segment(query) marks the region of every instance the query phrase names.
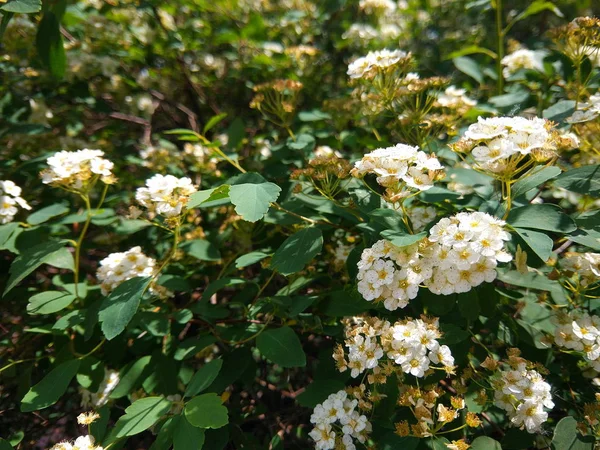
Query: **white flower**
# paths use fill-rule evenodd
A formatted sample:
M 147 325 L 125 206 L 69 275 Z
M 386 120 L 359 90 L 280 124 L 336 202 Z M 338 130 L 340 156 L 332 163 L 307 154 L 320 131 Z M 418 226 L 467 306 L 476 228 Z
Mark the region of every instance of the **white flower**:
M 100 150 L 82 149 L 74 152 L 62 151 L 56 153 L 47 159 L 48 168 L 42 171 L 41 175 L 43 183 L 64 188 L 70 190 L 80 190 L 84 188 L 92 181 L 99 179 L 103 182 L 109 184 L 113 182 L 112 170 L 114 163 L 101 157 L 105 154 Z
M 103 295 L 107 295 L 124 281 L 128 280 L 135 277 L 148 277 L 154 274 L 156 263 L 154 259 L 147 256 L 141 251 L 141 247 L 137 246 L 125 252 L 115 253 L 110 254 L 101 261 L 96 275 L 101 284 L 101 290 Z
M 21 188 L 19 187 L 13 182 L 9 180 L 0 180 L 0 224 L 5 224 L 13 221 L 15 215 L 18 213 L 19 207 L 25 209 L 30 210 L 31 208 L 27 202 L 21 197 Z
M 87 407 L 91 406 L 95 408 L 98 408 L 106 404 L 109 400 L 109 395 L 116 387 L 120 380 L 119 374 L 117 371 L 109 370 L 105 370 L 105 376 L 99 387 L 98 391 L 96 393 L 92 393 L 86 389 L 80 388 L 81 400 L 81 407 Z
M 504 77 L 508 77 L 520 69 L 528 69 L 532 70 L 543 71 L 544 69 L 542 61 L 543 55 L 542 53 L 526 49 L 519 49 L 512 53 L 505 56 L 501 61 L 502 65 L 504 66 L 503 73 Z
M 474 100 L 465 95 L 466 91 L 465 89 L 459 89 L 454 86 L 450 86 L 445 89 L 444 93 L 440 94 L 437 99 L 438 106 L 455 109 L 465 108 L 469 108 L 476 105 L 477 101 Z
M 380 51 L 370 52 L 365 56 L 358 58 L 349 65 L 347 73 L 350 78 L 353 79 L 367 78 L 374 75 L 375 70 L 388 68 L 398 63 L 403 58 L 408 57 L 407 53 L 401 50 L 392 50 L 385 49 Z
M 177 178 L 171 175 L 163 175 L 157 174 L 146 181 L 146 187 L 138 188 L 136 192 L 136 199 L 141 205 L 146 207 L 150 212 L 159 214 L 169 218 L 180 215 L 184 209 L 189 199 L 189 196 L 197 191 L 190 178 Z

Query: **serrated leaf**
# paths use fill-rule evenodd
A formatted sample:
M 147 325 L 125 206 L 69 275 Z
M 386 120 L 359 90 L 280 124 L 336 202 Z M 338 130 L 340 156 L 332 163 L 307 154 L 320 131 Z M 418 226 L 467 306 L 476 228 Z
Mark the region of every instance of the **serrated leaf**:
M 301 271 L 308 262 L 321 251 L 323 244 L 323 237 L 320 229 L 314 227 L 310 227 L 299 231 L 286 239 L 280 247 L 276 251 L 271 261 L 271 268 L 285 275 Z
M 45 291 L 30 297 L 27 307 L 27 312 L 32 315 L 39 314 L 51 314 L 59 311 L 67 307 L 74 301 L 76 297 L 67 292 L 61 291 Z
M 100 308 L 98 317 L 101 324 L 101 329 L 106 338 L 110 340 L 122 333 L 125 329 L 138 309 L 141 299 L 151 280 L 149 277 L 135 277 L 122 283 L 105 298 Z
M 71 381 L 75 376 L 80 366 L 80 360 L 74 359 L 62 363 L 53 369 L 38 383 L 29 389 L 21 402 L 21 412 L 29 412 L 46 408 L 57 402 L 67 389 Z
M 189 209 L 198 207 L 204 203 L 220 200 L 228 198 L 230 185 L 222 185 L 218 187 L 211 189 L 198 191 L 191 195 L 189 200 L 186 206 Z
M 207 363 L 196 372 L 188 384 L 185 392 L 184 397 L 193 397 L 209 387 L 218 375 L 224 362 L 220 359 L 216 359 Z
M 222 405 L 222 400 L 216 393 L 208 393 L 193 398 L 186 403 L 184 410 L 185 416 L 189 423 L 195 427 L 202 428 L 209 428 L 216 429 L 225 426 L 229 421 L 228 412 L 226 407 Z
M 300 341 L 294 330 L 289 327 L 285 326 L 284 327 L 271 329 L 265 331 L 258 336 L 256 340 L 256 346 L 264 357 L 277 364 L 283 367 L 304 367 L 306 364 L 306 357 Z
M 248 183 L 231 186 L 229 190 L 229 197 L 231 201 L 235 206 L 235 211 L 242 216 L 243 219 L 250 222 L 255 222 L 263 218 L 267 212 L 271 204 L 277 200 L 282 189 L 275 184 L 270 182 L 264 183 L 256 184 Z
M 117 437 L 131 436 L 140 433 L 153 426 L 171 407 L 171 402 L 163 397 L 148 397 L 137 400 L 126 409 L 124 415 L 120 417 L 115 425 L 116 432 Z

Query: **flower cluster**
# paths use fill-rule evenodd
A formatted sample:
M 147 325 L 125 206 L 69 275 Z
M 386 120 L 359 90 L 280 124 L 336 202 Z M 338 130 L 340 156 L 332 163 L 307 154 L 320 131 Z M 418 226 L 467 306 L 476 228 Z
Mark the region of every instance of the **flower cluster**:
M 359 8 L 367 13 L 390 13 L 396 11 L 397 5 L 394 1 L 390 0 L 360 0 L 359 4 Z
M 123 282 L 132 278 L 139 277 L 148 277 L 154 274 L 156 263 L 154 259 L 147 256 L 141 251 L 141 247 L 137 246 L 125 252 L 110 253 L 107 257 L 100 261 L 96 276 L 101 283 L 101 291 L 103 295 L 107 295 Z
M 472 99 L 465 94 L 467 90 L 457 88 L 454 86 L 448 86 L 443 93 L 439 94 L 436 102 L 436 106 L 452 109 L 460 111 L 465 111 L 477 104 L 477 101 Z
M 541 55 L 534 51 L 527 49 L 519 49 L 501 58 L 501 62 L 504 67 L 503 72 L 504 77 L 508 77 L 519 70 L 524 69 L 543 71 L 544 67 L 543 66 Z
M 586 359 L 595 371 L 600 372 L 600 317 L 594 315 L 592 316 L 586 313 L 574 313 L 568 314 L 560 314 L 555 317 L 557 324 L 554 336 L 554 341 L 559 347 L 584 353 Z
M 526 430 L 530 433 L 541 431 L 541 425 L 548 419 L 548 414 L 544 408 L 552 409 L 554 405 L 550 391 L 551 387 L 536 370 L 528 370 L 526 361 L 521 358 L 515 358 L 512 362 L 510 369 L 498 371 L 501 377 L 494 382 L 495 391 L 494 395 L 495 405 L 506 411 L 513 425 Z
M 584 287 L 597 281 L 600 276 L 600 254 L 589 252 L 585 253 L 567 252 L 560 261 L 560 265 L 564 271 L 578 275 L 580 285 Z
M 340 345 L 333 354 L 339 371 L 351 370 L 351 375 L 354 379 L 366 370 L 373 369 L 373 376 L 369 377 L 369 382 L 380 383 L 385 382 L 386 376 L 395 371 L 392 361 L 405 373 L 421 378 L 430 370 L 432 364 L 440 365 L 443 369 L 449 373 L 453 372 L 454 361 L 449 348 L 445 345 L 440 345 L 438 339 L 442 336 L 438 326 L 438 319 L 423 317 L 419 319 L 404 319 L 393 324 L 376 318 L 356 318 L 354 324 L 349 324 L 346 328 L 345 346 L 347 350 L 347 357 Z M 381 363 L 382 358 L 386 360 L 386 364 Z
M 86 389 L 80 387 L 81 401 L 81 406 L 85 408 L 92 406 L 98 408 L 104 405 L 108 402 L 110 393 L 115 389 L 120 380 L 119 372 L 112 370 L 105 370 L 105 375 L 103 380 L 100 384 L 98 391 L 93 393 Z
M 47 163 L 49 167 L 41 172 L 42 179 L 43 183 L 63 188 L 67 190 L 81 192 L 91 185 L 98 179 L 107 184 L 113 184 L 116 180 L 111 171 L 114 165 L 111 161 L 103 158 L 104 152 L 100 150 L 83 149 L 75 151 L 61 151 L 56 153 L 47 159 Z
M 501 117 L 485 118 L 479 117 L 478 122 L 469 126 L 462 139 L 450 146 L 458 154 L 470 154 L 474 161 L 476 167 L 480 170 L 496 176 L 509 176 L 516 179 L 523 170 L 530 168 L 533 163 L 548 160 L 555 156 L 557 149 L 573 148 L 573 139 L 561 137 L 548 120 L 537 118 L 528 119 L 521 117 Z M 528 157 L 532 157 L 528 162 L 522 163 Z
M 191 194 L 195 193 L 197 190 L 192 183 L 191 179 L 186 177 L 182 178 L 177 178 L 171 175 L 163 175 L 157 174 L 146 181 L 146 187 L 138 188 L 136 192 L 136 199 L 140 204 L 148 209 L 150 213 L 164 216 L 168 218 L 173 218 L 182 214 Z
M 103 447 L 94 445 L 95 440 L 92 435 L 79 436 L 73 443 L 65 441 L 55 445 L 50 450 L 104 450 Z
M 587 122 L 596 119 L 600 114 L 600 94 L 596 94 L 591 96 L 590 96 L 587 102 L 582 102 L 578 103 L 578 107 L 569 118 L 566 119 L 567 122 L 572 123 L 578 123 Z
M 343 448 L 347 450 L 355 450 L 354 439 L 358 440 L 361 444 L 365 442 L 372 427 L 366 416 L 362 414 L 357 410 L 358 400 L 350 398 L 346 392 L 343 390 L 330 395 L 324 402 L 316 406 L 310 420 L 314 427 L 309 434 L 315 442 L 315 448 L 318 450 L 325 450 L 337 448 Z
M 377 182 L 382 186 L 392 189 L 396 195 L 404 190 L 404 186 L 419 191 L 423 191 L 432 187 L 434 180 L 438 178 L 443 167 L 435 156 L 429 155 L 415 147 L 403 144 L 398 144 L 393 147 L 377 149 L 365 155 L 361 160 L 356 162 L 351 174 L 356 177 L 361 177 L 369 173 L 377 175 Z M 406 193 L 400 195 L 406 196 Z
M 358 58 L 348 66 L 347 74 L 352 79 L 373 79 L 377 73 L 381 71 L 386 71 L 391 69 L 402 63 L 408 63 L 411 58 L 410 54 L 400 50 L 391 50 L 386 49 L 378 51 L 370 52 L 365 56 Z
M 424 229 L 426 225 L 430 223 L 436 218 L 437 214 L 436 208 L 431 206 L 414 206 L 407 210 L 407 213 L 411 223 L 414 232 L 418 232 Z
M 486 213 L 475 212 L 471 213 L 460 213 L 449 218 L 443 218 L 429 230 L 429 236 L 418 243 L 400 248 L 385 240 L 381 240 L 371 247 L 364 250 L 358 265 L 358 290 L 367 301 L 382 301 L 387 310 L 407 307 L 409 301 L 416 297 L 420 285 L 424 285 L 432 292 L 438 295 L 445 295 L 468 292 L 471 288 L 494 280 L 497 275 L 495 269 L 498 262 L 509 262 L 513 257 L 503 250 L 504 242 L 510 240 L 510 234 L 503 229 L 505 222 Z
M 10 180 L 0 180 L 0 224 L 5 224 L 11 222 L 18 211 L 18 207 L 29 210 L 32 208 L 29 205 L 21 196 L 22 189 Z

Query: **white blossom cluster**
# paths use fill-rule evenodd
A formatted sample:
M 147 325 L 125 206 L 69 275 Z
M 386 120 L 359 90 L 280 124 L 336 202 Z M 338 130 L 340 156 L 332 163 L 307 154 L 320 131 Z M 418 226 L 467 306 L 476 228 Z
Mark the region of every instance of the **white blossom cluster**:
M 591 367 L 596 371 L 600 372 L 600 317 L 595 315 L 591 316 L 586 313 L 579 313 L 575 312 L 570 314 L 563 314 L 557 315 L 554 319 L 557 323 L 557 328 L 555 329 L 554 340 L 557 346 L 571 350 L 584 353 L 586 361 L 590 363 Z
M 112 171 L 114 164 L 110 161 L 104 158 L 104 152 L 100 150 L 83 149 L 75 151 L 61 151 L 56 153 L 47 159 L 47 163 L 49 167 L 41 172 L 42 179 L 43 183 L 64 188 L 68 190 L 83 190 L 87 184 L 96 177 L 105 183 L 109 184 L 115 181 L 111 171 Z
M 322 403 L 316 406 L 310 419 L 311 423 L 315 425 L 309 435 L 315 442 L 315 448 L 318 450 L 341 449 L 348 450 L 355 450 L 354 438 L 361 443 L 365 442 L 372 427 L 366 416 L 361 414 L 357 409 L 358 400 L 349 398 L 345 390 L 332 394 Z
M 600 92 L 589 97 L 588 102 L 582 102 L 578 103 L 578 107 L 569 118 L 566 119 L 567 122 L 572 123 L 578 123 L 587 122 L 596 119 L 600 114 Z
M 20 187 L 10 180 L 0 180 L 0 224 L 5 224 L 13 221 L 14 217 L 18 212 L 18 207 L 29 210 L 32 208 L 29 205 L 21 196 L 22 191 Z
M 504 67 L 503 72 L 504 77 L 508 77 L 519 70 L 524 69 L 543 71 L 544 69 L 542 59 L 542 55 L 538 52 L 527 49 L 519 49 L 501 58 L 501 62 Z
M 104 405 L 108 402 L 110 393 L 115 389 L 120 380 L 119 374 L 117 371 L 105 369 L 105 376 L 99 387 L 97 392 L 93 393 L 86 389 L 80 387 L 81 401 L 81 406 L 84 408 L 93 407 L 97 409 Z
M 96 276 L 101 283 L 101 293 L 106 296 L 124 281 L 137 277 L 148 277 L 154 274 L 156 263 L 154 259 L 147 256 L 141 251 L 141 247 L 137 246 L 125 252 L 110 253 L 107 257 L 100 261 Z
M 385 49 L 383 50 L 370 52 L 365 56 L 357 59 L 351 63 L 348 67 L 347 73 L 351 79 L 372 78 L 378 70 L 384 70 L 394 66 L 403 59 L 409 56 L 409 54 L 401 50 L 391 50 Z
M 347 260 L 350 253 L 354 247 L 353 245 L 345 245 L 342 241 L 338 241 L 336 246 L 333 251 L 334 263 L 337 266 L 343 267 L 346 263 Z
M 424 229 L 427 224 L 431 223 L 435 219 L 437 215 L 437 211 L 435 207 L 429 206 L 415 206 L 407 210 L 407 212 L 414 232 L 418 232 Z
M 157 174 L 146 181 L 146 187 L 138 188 L 136 192 L 136 200 L 143 206 L 148 208 L 149 212 L 159 214 L 169 218 L 175 217 L 181 214 L 189 200 L 189 196 L 197 191 L 189 177 L 177 178 L 171 175 L 163 175 Z
M 73 443 L 65 441 L 55 445 L 50 450 L 104 450 L 103 447 L 94 445 L 95 440 L 93 436 L 89 435 L 85 435 L 77 438 Z
M 461 89 L 454 86 L 449 86 L 437 98 L 437 104 L 442 107 L 456 109 L 469 108 L 476 105 L 477 101 L 465 95 L 466 91 L 465 89 Z
M 548 414 L 545 408 L 552 409 L 554 405 L 551 394 L 551 387 L 536 370 L 527 370 L 525 362 L 518 364 L 509 370 L 500 370 L 500 378 L 495 385 L 495 405 L 506 411 L 513 425 L 522 429 L 524 428 L 530 433 L 541 431 L 541 425 L 548 419 Z
M 434 155 L 429 155 L 415 147 L 403 144 L 398 144 L 392 147 L 377 149 L 365 155 L 361 160 L 356 162 L 351 174 L 357 178 L 369 173 L 377 175 L 377 183 L 385 187 L 396 187 L 402 182 L 408 187 L 420 191 L 429 190 L 433 185 L 433 181 L 438 173 L 443 167 Z
M 334 358 L 340 371 L 351 370 L 351 376 L 355 378 L 365 371 L 370 369 L 381 370 L 380 360 L 386 356 L 388 361 L 392 361 L 401 368 L 402 372 L 421 378 L 425 376 L 433 364 L 441 366 L 444 370 L 451 372 L 454 365 L 454 359 L 448 346 L 439 344 L 438 340 L 441 336 L 438 319 L 422 317 L 421 319 L 407 319 L 396 322 L 392 325 L 387 321 L 383 321 L 376 318 L 364 319 L 358 319 L 358 323 L 347 327 L 345 343 L 347 354 L 338 349 L 334 354 Z
M 418 243 L 400 248 L 395 246 L 386 240 L 380 240 L 371 247 L 364 250 L 358 265 L 358 290 L 367 301 L 382 301 L 387 310 L 407 307 L 409 300 L 416 298 L 420 285 L 424 285 L 432 292 L 439 295 L 468 292 L 471 288 L 495 280 L 497 263 L 512 261 L 512 256 L 504 251 L 504 242 L 510 240 L 510 234 L 503 229 L 505 222 L 486 213 L 478 212 L 467 213 L 463 212 L 449 218 L 443 218 L 429 230 L 429 236 Z
M 509 158 L 514 155 L 529 155 L 533 151 L 554 150 L 554 135 L 550 132 L 551 126 L 549 122 L 544 119 L 536 118 L 528 119 L 521 117 L 501 117 L 485 118 L 479 117 L 477 123 L 470 125 L 464 135 L 462 144 L 468 146 L 471 154 L 477 164 L 481 169 L 494 173 L 499 173 L 509 169 Z
M 584 253 L 568 252 L 564 256 L 560 261 L 561 268 L 566 271 L 576 273 L 579 277 L 579 283 L 584 287 L 596 281 L 600 278 L 600 254 L 589 252 Z
M 359 8 L 369 14 L 374 13 L 381 13 L 383 14 L 392 13 L 397 9 L 397 5 L 394 1 L 390 0 L 359 0 Z

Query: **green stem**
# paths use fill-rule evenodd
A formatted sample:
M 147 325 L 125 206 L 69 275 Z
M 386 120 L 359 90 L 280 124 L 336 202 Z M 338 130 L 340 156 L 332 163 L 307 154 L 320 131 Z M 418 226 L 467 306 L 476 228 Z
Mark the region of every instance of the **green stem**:
M 180 238 L 180 224 L 178 223 L 174 230 L 173 235 L 174 235 L 173 240 L 173 244 L 171 249 L 168 255 L 153 276 L 154 280 L 158 277 L 162 271 L 174 257 L 177 251 L 178 246 Z
M 90 224 L 92 217 L 90 200 L 88 194 L 86 194 L 81 196 L 85 204 L 86 208 L 86 220 L 84 223 L 82 230 L 78 239 L 75 246 L 74 267 L 74 283 L 75 295 L 79 300 L 78 290 L 80 262 L 80 256 L 82 244 Z
M 502 0 L 495 0 L 495 8 L 497 43 L 496 71 L 497 73 L 497 85 L 498 95 L 501 95 L 503 93 L 504 81 L 502 71 L 502 63 L 501 61 L 504 55 L 504 33 L 502 27 Z
M 511 180 L 505 182 L 506 209 L 505 213 L 502 220 L 506 220 L 510 212 L 512 205 Z

